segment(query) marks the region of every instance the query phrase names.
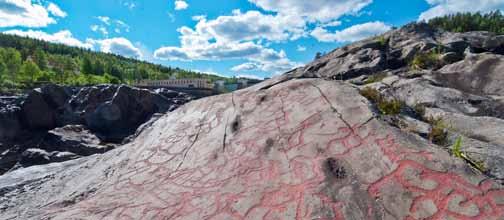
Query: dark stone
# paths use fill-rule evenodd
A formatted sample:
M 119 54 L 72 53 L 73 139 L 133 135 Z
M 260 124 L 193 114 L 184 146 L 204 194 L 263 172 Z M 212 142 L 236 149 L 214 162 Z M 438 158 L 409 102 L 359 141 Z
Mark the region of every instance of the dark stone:
M 270 138 L 269 137 L 266 141 L 264 149 L 265 154 L 269 154 L 269 153 L 273 147 L 275 143 L 276 142 L 272 139 Z
M 233 121 L 231 125 L 231 131 L 234 133 L 238 131 L 240 129 L 241 125 L 241 118 L 239 114 Z
M 59 109 L 64 107 L 63 106 L 67 103 L 71 96 L 70 93 L 67 88 L 52 84 L 50 84 L 45 86 L 40 89 L 45 101 L 47 102 L 47 104 L 55 109 Z
M 448 64 L 454 63 L 464 59 L 464 56 L 461 54 L 453 52 L 450 52 L 443 54 L 440 58 L 443 63 Z
M 111 85 L 101 85 L 90 87 L 76 88 L 48 85 L 41 88 L 30 91 L 26 97 L 0 97 L 0 142 L 2 146 L 0 150 L 0 174 L 12 169 L 53 162 L 60 162 L 90 155 L 104 153 L 116 147 L 115 143 L 124 143 L 133 139 L 125 139 L 131 135 L 144 123 L 148 122 L 146 126 L 150 126 L 156 119 L 149 121 L 154 114 L 162 114 L 173 110 L 191 100 L 192 96 L 179 92 L 163 89 L 152 91 L 125 86 Z
M 20 120 L 20 116 L 21 110 L 19 107 L 13 106 L 9 106 L 4 108 L 0 108 L 0 141 L 4 141 L 16 139 L 16 138 L 21 137 L 20 136 L 22 132 L 22 124 Z
M 38 89 L 30 92 L 28 96 L 22 105 L 22 119 L 28 129 L 33 130 L 49 130 L 56 127 L 56 113 L 54 108 L 47 103 L 40 89 Z
M 147 90 L 138 89 L 127 86 L 119 86 L 111 100 L 106 101 L 98 104 L 93 103 L 86 108 L 85 117 L 85 121 L 88 127 L 94 132 L 98 133 L 102 140 L 114 142 L 120 142 L 126 137 L 133 134 L 140 125 L 145 122 L 155 113 L 163 113 L 171 110 L 172 102 L 162 96 L 158 95 Z
M 342 163 L 337 160 L 333 158 L 329 158 L 325 161 L 324 166 L 324 170 L 326 174 L 326 176 L 330 179 L 344 179 L 347 177 L 347 173 L 345 168 Z

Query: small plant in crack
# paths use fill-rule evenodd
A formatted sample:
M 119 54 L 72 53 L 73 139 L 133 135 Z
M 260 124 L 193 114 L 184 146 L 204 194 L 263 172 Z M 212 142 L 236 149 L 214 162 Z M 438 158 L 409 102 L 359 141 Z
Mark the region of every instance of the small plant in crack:
M 389 43 L 390 39 L 391 38 L 385 38 L 385 36 L 379 36 L 377 40 L 380 45 L 381 48 L 386 48 Z
M 440 67 L 441 63 L 440 56 L 441 58 L 442 49 L 439 47 L 429 52 L 425 52 L 416 54 L 410 63 L 410 67 L 412 70 L 416 70 L 435 69 L 439 67 Z
M 462 151 L 462 137 L 458 137 L 451 149 L 451 153 L 456 157 L 462 159 L 472 166 L 474 168 L 483 173 L 486 172 L 487 168 L 486 170 L 484 163 L 481 161 L 477 161 L 469 157 L 466 153 Z
M 364 89 L 360 90 L 360 94 L 369 100 L 375 103 L 376 103 L 380 100 L 381 96 L 380 92 L 377 90 L 370 87 L 365 87 Z
M 377 74 L 371 75 L 366 79 L 364 83 L 367 84 L 375 83 L 378 82 L 382 81 L 383 79 L 387 77 L 387 73 L 379 73 Z
M 427 120 L 427 122 L 431 125 L 431 129 L 428 135 L 428 139 L 433 143 L 439 145 L 446 145 L 447 143 L 447 136 L 448 138 L 447 131 L 447 127 L 445 123 L 442 118 L 437 118 L 430 116 Z
M 397 115 L 401 113 L 401 109 L 404 107 L 404 103 L 398 100 L 394 99 L 390 100 L 382 99 L 377 104 L 378 108 L 382 114 L 387 115 Z
M 455 143 L 452 148 L 452 154 L 455 156 L 459 158 L 463 158 L 463 154 L 461 150 L 462 144 L 462 137 L 458 137 Z
M 426 111 L 426 107 L 425 104 L 418 104 L 418 103 L 413 106 L 413 110 L 414 110 L 417 117 L 421 119 L 423 119 L 425 115 Z
M 360 91 L 360 94 L 375 104 L 380 113 L 384 115 L 397 115 L 401 113 L 401 111 L 405 106 L 404 102 L 400 101 L 396 99 L 387 99 L 381 95 L 381 94 L 378 90 L 368 87 L 366 87 Z

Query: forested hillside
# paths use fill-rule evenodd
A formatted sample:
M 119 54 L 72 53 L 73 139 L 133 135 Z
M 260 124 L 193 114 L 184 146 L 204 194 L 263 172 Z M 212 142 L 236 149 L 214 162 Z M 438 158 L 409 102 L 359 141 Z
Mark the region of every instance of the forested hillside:
M 504 34 L 504 17 L 500 11 L 496 11 L 484 14 L 478 13 L 459 13 L 431 19 L 428 23 L 432 26 L 436 28 L 441 28 L 447 31 L 458 32 L 481 31 L 488 31 L 493 32 L 497 34 Z
M 167 67 L 111 54 L 96 52 L 90 50 L 58 44 L 22 37 L 12 35 L 0 34 L 0 88 L 4 89 L 9 88 L 21 88 L 30 87 L 39 83 L 51 82 L 60 84 L 73 85 L 88 85 L 104 83 L 110 83 L 114 84 L 123 83 L 130 83 L 140 79 L 166 79 L 175 74 L 179 78 L 207 78 L 213 80 L 224 78 L 213 75 L 204 74 L 177 68 Z

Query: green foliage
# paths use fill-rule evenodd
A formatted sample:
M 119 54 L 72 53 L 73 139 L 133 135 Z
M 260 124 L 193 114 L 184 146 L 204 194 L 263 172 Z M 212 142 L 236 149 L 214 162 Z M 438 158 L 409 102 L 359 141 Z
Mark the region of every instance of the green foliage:
M 16 50 L 12 48 L 6 48 L 8 49 L 4 50 L 2 56 L 3 60 L 7 67 L 10 76 L 9 77 L 10 80 L 15 80 L 16 76 L 16 73 L 18 73 L 21 67 L 22 63 L 21 54 Z
M 431 130 L 429 134 L 428 135 L 428 139 L 434 143 L 438 145 L 445 145 L 447 142 L 447 133 L 446 131 L 447 127 L 444 122 L 442 118 L 435 118 L 431 116 L 427 121 L 431 126 Z
M 462 144 L 462 137 L 458 137 L 455 143 L 452 148 L 452 152 L 454 155 L 455 156 L 459 158 L 463 158 L 463 154 L 461 150 Z
M 36 63 L 41 70 L 46 70 L 47 68 L 48 63 L 47 62 L 47 57 L 45 53 L 42 49 L 38 48 L 35 53 L 34 55 L 34 59 Z
M 404 103 L 398 100 L 394 99 L 389 100 L 383 97 L 378 90 L 368 87 L 366 87 L 360 91 L 360 94 L 365 97 L 372 102 L 376 104 L 376 106 L 382 115 L 396 115 L 400 114 L 401 111 L 405 105 Z
M 92 74 L 94 71 L 93 65 L 90 59 L 86 56 L 85 58 L 84 56 L 82 63 L 81 72 L 85 74 Z
M 387 77 L 387 74 L 385 73 L 380 73 L 372 75 L 371 75 L 366 79 L 365 84 L 369 84 L 382 81 L 383 79 Z
M 8 70 L 6 65 L 3 61 L 3 60 L 0 59 L 0 81 L 1 81 L 5 78 L 7 77 Z
M 404 103 L 398 100 L 394 99 L 390 100 L 382 99 L 377 104 L 377 106 L 381 113 L 385 115 L 396 115 L 400 114 L 401 110 L 404 106 Z
M 40 75 L 41 70 L 39 68 L 33 61 L 29 60 L 28 60 L 24 62 L 18 75 L 18 81 L 20 81 L 24 83 L 30 84 L 36 81 L 36 80 Z
M 0 73 L 0 83 L 12 86 L 25 86 L 39 82 L 51 82 L 70 85 L 88 85 L 100 83 L 133 83 L 141 79 L 161 80 L 175 76 L 178 78 L 200 78 L 209 79 L 212 81 L 223 80 L 236 82 L 236 79 L 228 78 L 159 65 L 111 54 L 97 52 L 93 52 L 89 50 L 22 37 L 0 33 L 0 68 L 3 68 L 2 62 L 8 71 Z
M 365 87 L 364 89 L 360 90 L 360 94 L 372 102 L 376 103 L 381 99 L 381 95 L 379 91 L 370 87 Z
M 428 24 L 433 27 L 442 29 L 453 32 L 483 31 L 493 32 L 497 34 L 504 34 L 504 17 L 501 12 L 499 10 L 485 14 L 477 13 L 459 13 L 436 18 L 429 20 Z
M 432 69 L 437 68 L 440 64 L 440 54 L 441 53 L 436 50 L 428 53 L 422 53 L 416 54 L 410 64 L 411 69 L 417 70 L 428 69 Z
M 385 48 L 388 44 L 390 39 L 388 38 L 383 37 L 385 36 L 379 36 L 378 38 L 378 42 L 382 48 Z
M 451 151 L 454 156 L 458 158 L 462 159 L 476 169 L 482 172 L 485 172 L 486 170 L 485 166 L 483 162 L 474 160 L 467 155 L 467 154 L 463 152 L 461 148 L 462 146 L 462 137 L 458 137 L 455 143 L 452 147 Z
M 413 108 L 413 109 L 417 115 L 421 118 L 423 118 L 425 115 L 426 110 L 425 105 L 421 104 L 416 104 Z
M 97 75 L 101 75 L 105 74 L 105 68 L 102 62 L 98 60 L 96 60 L 93 67 L 94 67 L 93 69 L 93 73 Z

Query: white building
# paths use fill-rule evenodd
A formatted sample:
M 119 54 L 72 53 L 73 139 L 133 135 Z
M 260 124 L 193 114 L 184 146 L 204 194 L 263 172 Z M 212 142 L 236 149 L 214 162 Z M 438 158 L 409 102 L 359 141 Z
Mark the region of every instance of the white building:
M 144 87 L 164 87 L 185 88 L 194 88 L 213 89 L 214 85 L 207 79 L 170 79 L 168 80 L 141 80 L 137 85 L 137 86 Z

